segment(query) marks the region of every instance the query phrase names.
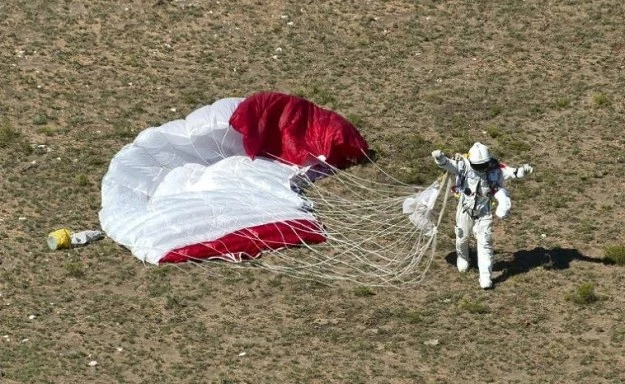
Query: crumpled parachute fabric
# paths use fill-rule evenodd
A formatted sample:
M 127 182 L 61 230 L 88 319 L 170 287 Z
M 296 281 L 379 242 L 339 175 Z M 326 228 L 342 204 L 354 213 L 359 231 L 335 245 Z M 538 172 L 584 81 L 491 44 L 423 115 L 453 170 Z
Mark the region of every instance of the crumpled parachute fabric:
M 184 118 L 142 131 L 131 144 L 126 145 L 114 156 L 102 181 L 102 205 L 99 215 L 102 228 L 110 238 L 131 250 L 134 256 L 148 263 L 176 262 L 215 258 L 233 262 L 258 257 L 262 252 L 305 243 L 312 244 L 324 241 L 323 227 L 313 215 L 306 201 L 292 188 L 291 180 L 322 157 L 331 165 L 343 168 L 363 159 L 368 148 L 366 141 L 352 124 L 335 112 L 324 109 L 305 99 L 279 93 L 264 92 L 245 98 L 226 98 L 198 109 Z

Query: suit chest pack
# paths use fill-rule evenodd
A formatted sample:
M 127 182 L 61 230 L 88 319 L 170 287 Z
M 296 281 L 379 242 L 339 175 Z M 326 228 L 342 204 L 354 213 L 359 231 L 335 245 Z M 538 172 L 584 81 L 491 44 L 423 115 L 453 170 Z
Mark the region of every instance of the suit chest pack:
M 456 177 L 455 184 L 452 188 L 452 190 L 458 198 L 461 193 L 469 196 L 473 195 L 491 197 L 496 193 L 499 188 L 500 168 L 495 166 L 488 170 L 485 178 L 486 184 L 486 188 L 484 188 L 484 178 L 481 176 L 471 168 L 466 157 L 457 155 L 456 159 L 457 161 L 458 173 Z M 496 161 L 495 159 L 495 164 L 500 164 Z
M 460 198 L 463 210 L 468 213 L 473 217 L 477 217 L 484 213 L 491 212 L 493 201 L 493 197 L 499 188 L 499 179 L 501 170 L 497 167 L 492 167 L 483 177 L 472 169 L 464 157 L 462 160 L 457 162 L 459 171 L 456 180 L 455 186 L 453 187 L 456 197 Z

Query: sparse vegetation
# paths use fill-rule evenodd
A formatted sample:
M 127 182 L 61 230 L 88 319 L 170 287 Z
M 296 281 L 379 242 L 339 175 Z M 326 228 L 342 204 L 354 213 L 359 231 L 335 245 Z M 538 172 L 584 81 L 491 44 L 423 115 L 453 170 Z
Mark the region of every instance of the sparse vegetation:
M 5 148 L 10 146 L 22 137 L 22 133 L 18 130 L 14 128 L 12 124 L 6 120 L 0 124 L 0 148 Z
M 313 82 L 311 85 L 307 86 L 296 91 L 293 94 L 313 101 L 318 104 L 327 108 L 333 109 L 337 109 L 339 106 L 338 101 L 335 95 L 327 89 L 317 83 Z
M 69 262 L 65 264 L 65 265 L 67 276 L 78 278 L 83 277 L 85 274 L 84 269 L 83 269 L 81 264 L 77 262 Z
M 43 125 L 47 124 L 48 120 L 48 116 L 44 113 L 37 113 L 33 118 L 33 124 L 36 125 Z
M 488 126 L 486 129 L 487 134 L 492 138 L 496 138 L 502 135 L 503 134 L 502 129 L 496 126 Z
M 74 177 L 74 181 L 76 185 L 81 186 L 86 186 L 90 184 L 89 180 L 87 175 L 83 174 L 79 174 Z
M 600 107 L 607 105 L 609 102 L 609 100 L 607 96 L 603 94 L 595 94 L 592 99 L 595 106 Z
M 605 259 L 609 261 L 618 265 L 625 265 L 625 246 L 621 245 L 614 245 L 605 247 L 604 251 L 604 255 Z M 611 210 L 610 206 L 607 210 Z
M 583 305 L 591 304 L 596 302 L 599 300 L 599 296 L 595 292 L 595 285 L 592 283 L 584 283 L 577 286 L 574 291 L 570 293 L 566 296 L 567 300 L 568 300 L 576 304 Z
M 474 314 L 485 314 L 489 312 L 489 307 L 482 302 L 478 300 L 472 300 L 466 299 L 461 302 L 459 306 L 463 310 L 469 313 Z
M 371 296 L 375 295 L 375 293 L 370 287 L 364 286 L 359 286 L 355 288 L 354 293 L 357 296 L 363 296 L 361 297 Z
M 570 107 L 571 102 L 570 99 L 566 98 L 559 98 L 555 100 L 555 105 L 557 109 L 565 109 L 569 107 Z
M 284 1 L 24 1 L 8 0 L 0 3 L 0 44 L 2 57 L 0 110 L 0 383 L 479 383 L 483 382 L 552 383 L 625 383 L 621 356 L 625 355 L 625 312 L 621 298 L 625 285 L 622 267 L 625 241 L 622 179 L 624 158 L 623 69 L 624 46 L 618 33 L 625 16 L 620 0 L 548 2 Z M 242 97 L 266 89 L 301 95 L 342 114 L 359 128 L 377 154 L 376 165 L 403 181 L 419 184 L 432 182 L 440 173 L 429 155 L 436 147 L 451 155 L 466 152 L 474 141 L 484 141 L 501 160 L 512 165 L 531 163 L 537 172 L 526 180 L 509 182 L 514 207 L 508 219 L 495 221 L 495 291 L 481 292 L 474 269 L 463 275 L 456 271 L 453 258 L 455 201 L 451 197 L 437 235 L 438 245 L 429 274 L 420 285 L 398 289 L 354 286 L 347 281 L 331 287 L 258 269 L 217 263 L 146 266 L 108 238 L 83 248 L 50 251 L 45 244 L 46 233 L 58 228 L 89 229 L 99 226 L 100 182 L 113 155 L 146 128 L 182 118 L 198 107 L 224 97 Z M 366 178 L 374 165 L 349 170 Z M 389 235 L 389 248 L 398 249 L 402 238 Z

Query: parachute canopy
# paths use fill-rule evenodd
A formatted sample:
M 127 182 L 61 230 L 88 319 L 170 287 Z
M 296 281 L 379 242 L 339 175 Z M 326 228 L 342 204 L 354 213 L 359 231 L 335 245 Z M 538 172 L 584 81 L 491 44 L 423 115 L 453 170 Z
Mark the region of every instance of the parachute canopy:
M 327 165 L 343 168 L 363 159 L 368 149 L 367 143 L 354 126 L 337 113 L 320 107 L 305 99 L 274 92 L 263 92 L 244 98 L 226 98 L 198 109 L 184 118 L 142 131 L 132 143 L 125 146 L 114 156 L 102 183 L 102 205 L 99 215 L 102 228 L 113 240 L 126 247 L 139 259 L 151 263 L 175 262 L 216 258 L 234 262 L 257 257 L 264 251 L 302 244 L 313 244 L 325 241 L 322 224 L 313 216 L 309 202 L 297 193 L 293 184 L 300 175 L 319 163 L 316 159 L 323 158 Z
M 368 144 L 358 133 L 352 124 L 339 114 L 322 108 L 304 99 L 278 93 L 261 93 L 244 100 L 234 112 L 230 120 L 231 126 L 243 135 L 243 145 L 247 154 L 252 158 L 269 155 L 292 164 L 304 165 L 315 162 L 317 155 L 324 155 L 327 163 L 338 168 L 344 168 L 361 159 Z

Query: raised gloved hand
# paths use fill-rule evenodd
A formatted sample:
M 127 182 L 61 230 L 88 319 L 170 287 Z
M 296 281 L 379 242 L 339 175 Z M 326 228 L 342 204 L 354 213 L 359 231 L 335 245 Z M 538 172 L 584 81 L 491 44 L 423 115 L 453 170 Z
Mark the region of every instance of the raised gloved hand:
M 436 161 L 437 163 L 441 163 L 445 158 L 446 157 L 444 153 L 440 150 L 435 150 L 432 152 L 432 156 Z
M 521 178 L 529 174 L 533 173 L 534 169 L 528 164 L 524 164 L 522 165 L 516 169 L 515 175 L 517 178 Z

